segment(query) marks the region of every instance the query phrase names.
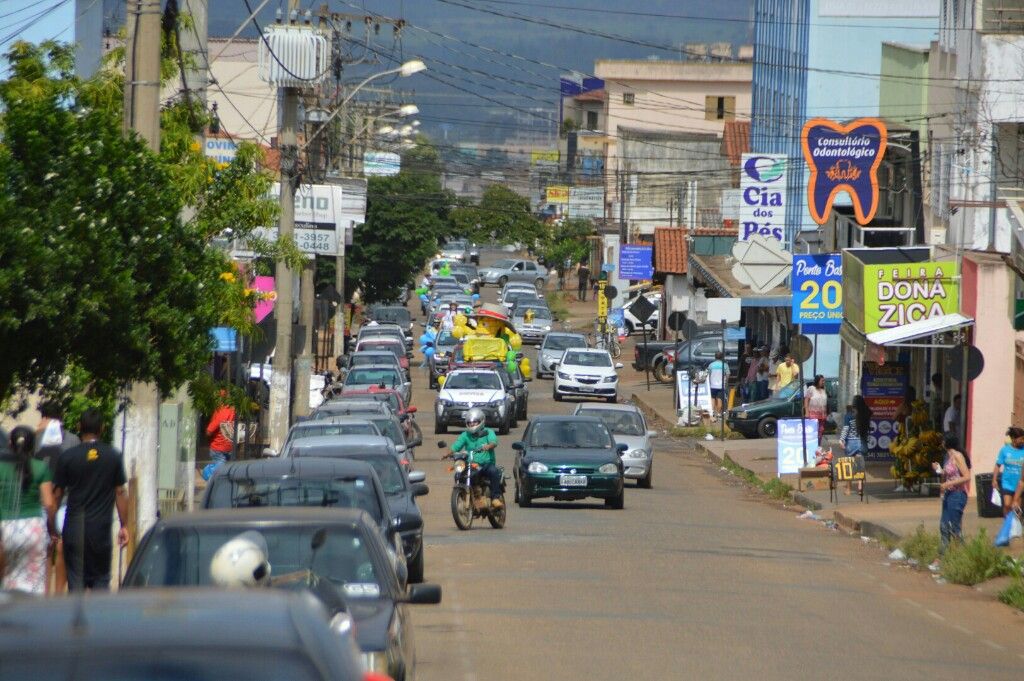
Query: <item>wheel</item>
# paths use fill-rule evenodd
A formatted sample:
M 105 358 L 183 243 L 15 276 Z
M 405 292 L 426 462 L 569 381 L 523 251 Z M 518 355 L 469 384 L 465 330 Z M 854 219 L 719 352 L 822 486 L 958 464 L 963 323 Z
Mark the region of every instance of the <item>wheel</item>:
M 453 518 L 458 529 L 463 530 L 469 530 L 472 524 L 474 515 L 472 503 L 471 494 L 465 487 L 456 487 L 452 489 L 451 502 L 451 509 Z
M 624 489 L 616 497 L 610 498 L 604 500 L 606 507 L 616 510 L 620 510 L 624 508 Z
M 529 496 L 524 493 L 519 487 L 517 482 L 516 491 L 516 500 L 520 508 L 530 508 L 532 505 L 532 501 Z
M 557 402 L 561 402 L 563 398 L 562 397 L 557 391 L 557 389 L 553 387 L 553 391 L 552 392 L 553 396 L 553 400 Z
M 432 390 L 436 390 L 439 388 L 439 384 L 437 378 L 431 375 L 429 383 L 429 388 Z
M 644 478 L 637 481 L 637 487 L 644 489 L 652 489 L 653 468 L 653 464 L 648 466 L 648 471 Z
M 506 414 L 505 418 L 498 430 L 498 434 L 504 435 L 508 434 L 510 430 L 511 420 L 511 414 Z
M 422 544 L 421 545 L 419 551 L 412 561 L 408 563 L 408 583 L 422 583 L 424 578 L 424 552 Z
M 777 434 L 777 419 L 774 417 L 766 417 L 758 423 L 757 430 L 760 437 L 765 438 L 774 438 Z
M 441 420 L 435 417 L 434 434 L 447 434 L 447 424 Z
M 505 498 L 503 494 L 500 498 L 502 502 L 502 507 L 499 509 L 492 509 L 488 515 L 488 520 L 493 529 L 501 529 L 505 526 L 506 516 Z
M 510 415 L 510 428 L 514 428 L 518 427 L 518 422 L 519 418 L 518 413 L 518 405 L 515 410 L 514 409 Z
M 609 403 L 616 403 L 617 401 L 617 395 L 613 395 L 608 397 L 607 396 L 606 401 Z
M 507 276 L 503 276 L 499 278 L 497 283 L 499 287 L 504 287 L 508 281 L 508 277 Z
M 662 383 L 671 384 L 674 382 L 674 375 L 669 366 L 668 362 L 666 360 L 662 360 L 655 363 L 652 369 L 652 374 L 654 375 L 655 379 Z
M 620 358 L 621 354 L 621 346 L 616 338 L 612 338 L 609 344 L 608 350 L 612 358 L 616 359 Z
M 524 400 L 522 408 L 517 416 L 518 420 L 524 421 L 528 420 L 528 401 Z
M 635 332 L 635 327 L 631 321 L 627 319 L 624 323 L 625 328 L 627 332 L 627 335 L 631 335 Z
M 545 285 L 544 279 L 541 278 L 537 278 L 534 283 L 536 288 L 539 290 L 543 289 Z

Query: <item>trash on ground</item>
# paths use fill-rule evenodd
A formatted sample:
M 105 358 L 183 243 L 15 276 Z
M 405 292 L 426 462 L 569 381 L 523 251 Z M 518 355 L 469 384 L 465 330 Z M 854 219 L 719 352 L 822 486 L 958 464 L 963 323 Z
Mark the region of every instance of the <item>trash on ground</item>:
M 896 561 L 904 561 L 907 557 L 906 555 L 901 549 L 897 548 L 891 552 L 888 556 L 889 560 Z

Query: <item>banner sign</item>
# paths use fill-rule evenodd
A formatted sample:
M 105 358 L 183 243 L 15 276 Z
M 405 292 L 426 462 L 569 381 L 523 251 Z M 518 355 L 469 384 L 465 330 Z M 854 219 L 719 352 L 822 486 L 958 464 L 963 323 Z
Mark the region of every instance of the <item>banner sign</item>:
M 895 362 L 882 365 L 872 362 L 864 362 L 863 367 L 861 385 L 861 394 L 872 413 L 868 440 L 866 444 L 866 458 L 885 459 L 891 457 L 888 448 L 898 434 L 899 426 L 896 415 L 905 399 L 908 382 L 908 373 L 906 364 Z
M 785 203 L 787 188 L 787 156 L 780 155 L 743 154 L 740 182 L 739 229 L 738 239 L 745 241 L 758 234 L 780 240 L 784 239 Z
M 811 218 L 820 225 L 828 220 L 835 197 L 841 191 L 847 192 L 851 198 L 856 221 L 862 225 L 868 224 L 874 217 L 879 201 L 877 170 L 881 163 L 887 143 L 887 127 L 881 120 L 874 118 L 857 119 L 846 125 L 822 118 L 808 120 L 803 129 L 802 138 L 803 153 L 810 172 L 807 201 Z
M 815 456 L 818 446 L 818 421 L 814 419 L 780 419 L 777 423 L 777 475 L 798 474 L 801 467 L 813 465 Z M 807 463 L 803 462 L 805 450 L 807 454 Z M 801 433 L 801 422 L 803 426 L 803 433 Z
M 238 144 L 234 140 L 227 138 L 213 137 L 209 137 L 205 139 L 204 150 L 204 155 L 219 163 L 231 163 L 237 155 Z
M 568 204 L 569 198 L 569 187 L 566 185 L 548 185 L 545 194 L 547 203 L 552 204 Z
M 401 158 L 397 153 L 389 152 L 367 151 L 363 155 L 363 174 L 368 177 L 373 176 L 391 176 L 396 175 L 400 172 L 401 164 Z
M 627 280 L 649 280 L 653 278 L 653 246 L 647 245 L 622 244 L 620 248 L 619 261 L 619 278 Z
M 959 267 L 955 261 L 876 265 L 863 265 L 864 302 L 864 327 L 862 331 L 867 334 L 884 329 L 893 328 L 924 319 L 959 312 Z
M 559 162 L 559 152 L 557 149 L 551 150 L 537 150 L 535 149 L 530 152 L 532 166 L 557 166 Z
M 690 381 L 688 372 L 684 370 L 676 371 L 676 384 L 678 412 L 688 422 L 693 422 L 689 414 L 692 405 L 695 415 L 702 411 L 710 413 L 713 409 L 708 381 L 704 380 L 694 386 Z
M 572 218 L 604 218 L 604 187 L 571 187 L 569 190 L 567 215 Z
M 817 255 L 794 255 L 791 281 L 793 294 L 792 303 L 792 324 L 802 324 L 802 333 L 835 334 L 839 333 L 843 318 L 842 254 L 819 254 Z

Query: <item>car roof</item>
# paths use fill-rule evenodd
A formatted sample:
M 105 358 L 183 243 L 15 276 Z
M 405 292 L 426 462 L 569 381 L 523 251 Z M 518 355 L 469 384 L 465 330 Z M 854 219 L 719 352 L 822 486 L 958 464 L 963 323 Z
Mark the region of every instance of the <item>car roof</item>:
M 12 599 L 6 603 L 0 602 L 0 650 L 12 654 L 35 648 L 35 654 L 46 654 L 46 646 L 56 646 L 55 654 L 74 655 L 81 650 L 144 648 L 201 650 L 205 648 L 233 648 L 242 655 L 247 650 L 299 651 L 305 649 L 304 640 L 298 631 L 325 621 L 322 607 L 309 592 L 290 592 L 277 589 L 250 590 L 242 597 L 235 591 L 211 588 L 173 588 L 169 589 L 126 589 L 113 594 L 92 594 L 85 598 Z M 209 633 L 217 631 L 215 645 L 209 639 Z M 184 515 L 201 516 L 211 512 L 204 512 Z M 342 509 L 332 508 L 332 514 Z
M 364 415 L 355 416 L 346 414 L 338 414 L 326 418 L 314 420 L 307 420 L 296 422 L 291 426 L 291 430 L 300 429 L 307 426 L 335 425 L 356 424 L 365 424 L 371 421 Z
M 480 361 L 482 362 L 470 362 L 457 364 L 449 374 L 449 378 L 453 373 L 498 373 L 498 370 L 494 364 Z
M 599 354 L 608 355 L 610 354 L 607 350 L 599 348 L 588 348 L 573 348 L 567 349 L 567 352 L 570 351 L 578 353 L 593 354 Z
M 225 525 L 241 525 L 263 523 L 275 523 L 300 525 L 355 526 L 363 524 L 374 528 L 375 523 L 366 512 L 359 509 L 340 507 L 254 507 L 231 509 L 208 509 L 187 513 L 174 514 L 159 520 L 157 525 L 167 528 L 182 528 Z
M 322 403 L 315 411 L 322 413 L 336 413 L 341 415 L 345 412 L 361 414 L 364 413 L 379 413 L 384 411 L 388 406 L 386 401 L 378 400 L 370 400 L 340 399 L 349 395 L 358 396 L 365 393 L 367 391 L 352 391 L 331 399 Z
M 374 473 L 371 465 L 365 462 L 354 459 L 304 457 L 300 458 L 278 458 L 248 461 L 230 462 L 219 467 L 212 479 L 227 478 L 231 480 L 243 480 L 251 478 L 273 478 L 285 476 L 299 479 L 343 475 L 366 475 Z
M 631 404 L 615 403 L 599 404 L 601 403 L 581 403 L 577 406 L 578 411 L 590 411 L 594 410 L 609 411 L 618 411 L 636 413 L 642 413 L 640 409 L 635 405 Z
M 314 448 L 345 447 L 359 446 L 364 447 L 383 447 L 391 445 L 391 440 L 382 435 L 356 434 L 345 434 L 343 435 L 319 435 L 308 437 L 302 437 L 300 446 L 299 440 L 293 441 L 293 448 L 301 448 L 305 449 Z
M 532 416 L 530 420 L 531 425 L 542 422 L 563 421 L 591 422 L 604 424 L 603 420 L 597 416 L 576 415 L 572 414 L 565 415 L 551 414 Z
M 585 335 L 581 333 L 572 332 L 564 331 L 553 331 L 547 334 L 547 338 L 562 337 L 571 337 L 575 338 L 586 339 Z
M 353 353 L 351 357 L 376 357 L 389 358 L 389 362 L 396 358 L 393 352 L 386 350 L 360 350 Z M 389 344 L 394 343 L 393 339 L 388 339 Z

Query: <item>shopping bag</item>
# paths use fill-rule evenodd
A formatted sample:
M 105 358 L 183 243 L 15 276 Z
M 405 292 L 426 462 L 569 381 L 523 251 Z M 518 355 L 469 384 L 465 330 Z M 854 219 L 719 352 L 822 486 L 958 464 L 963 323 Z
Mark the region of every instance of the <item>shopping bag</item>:
M 1002 499 L 1001 495 L 999 491 L 996 487 L 993 487 L 991 492 L 990 499 L 991 504 L 998 507 L 1002 507 Z
M 1012 538 L 1022 536 L 1024 529 L 1021 524 L 1021 520 L 1016 513 L 1012 512 L 1006 516 L 998 534 L 995 540 L 995 546 L 1002 547 L 1008 546 Z

